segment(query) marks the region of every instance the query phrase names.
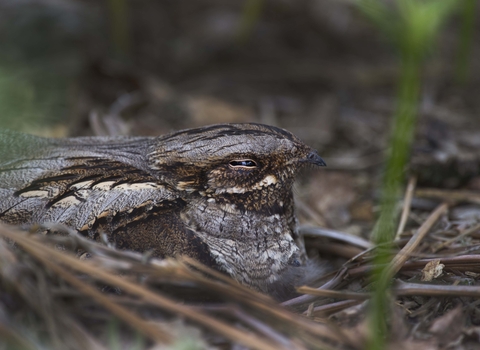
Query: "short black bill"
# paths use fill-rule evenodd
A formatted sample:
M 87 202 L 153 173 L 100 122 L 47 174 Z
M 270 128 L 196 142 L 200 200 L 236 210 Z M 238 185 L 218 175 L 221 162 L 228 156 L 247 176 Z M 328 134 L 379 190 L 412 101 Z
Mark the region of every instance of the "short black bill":
M 304 161 L 311 164 L 319 166 L 326 166 L 326 164 L 324 160 L 320 157 L 316 151 L 311 151 L 307 156 L 305 160 Z

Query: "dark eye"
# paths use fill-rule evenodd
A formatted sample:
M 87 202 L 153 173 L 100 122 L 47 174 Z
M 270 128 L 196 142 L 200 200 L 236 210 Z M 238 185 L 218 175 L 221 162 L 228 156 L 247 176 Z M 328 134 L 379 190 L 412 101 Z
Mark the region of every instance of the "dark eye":
M 257 166 L 257 164 L 255 161 L 248 159 L 245 159 L 241 160 L 236 160 L 230 161 L 229 165 L 234 168 L 253 168 Z

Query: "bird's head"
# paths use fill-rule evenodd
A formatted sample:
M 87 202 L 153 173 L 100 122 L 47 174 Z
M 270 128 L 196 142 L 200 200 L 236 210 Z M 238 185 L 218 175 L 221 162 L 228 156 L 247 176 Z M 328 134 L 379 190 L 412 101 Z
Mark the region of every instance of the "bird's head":
M 149 155 L 150 166 L 159 172 L 160 176 L 178 190 L 192 193 L 194 192 L 207 197 L 211 201 L 234 202 L 248 210 L 257 209 L 264 206 L 266 202 L 274 202 L 280 200 L 290 193 L 295 176 L 300 168 L 308 164 L 325 167 L 325 163 L 315 150 L 306 145 L 291 133 L 276 127 L 251 123 L 244 124 L 222 124 L 181 131 L 159 138 L 157 143 Z

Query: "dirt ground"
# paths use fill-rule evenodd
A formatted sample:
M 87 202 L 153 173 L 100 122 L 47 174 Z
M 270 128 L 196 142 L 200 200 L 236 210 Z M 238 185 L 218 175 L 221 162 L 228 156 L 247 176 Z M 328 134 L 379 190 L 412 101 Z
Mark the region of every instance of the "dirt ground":
M 397 54 L 384 35 L 364 17 L 353 2 L 333 0 L 259 0 L 259 15 L 252 20 L 245 11 L 247 2 L 225 0 L 167 1 L 140 0 L 128 3 L 122 11 L 122 1 L 110 1 L 0 0 L 0 75 L 5 77 L 0 84 L 0 122 L 6 127 L 49 136 L 108 135 L 158 135 L 174 130 L 224 122 L 259 122 L 286 128 L 317 149 L 328 165 L 326 169 L 305 172 L 296 185 L 297 208 L 310 255 L 326 260 L 333 271 L 318 284 L 338 292 L 285 302 L 287 308 L 312 320 L 307 326 L 295 318 L 296 327 L 305 327 L 305 340 L 286 331 L 284 308 L 265 300 L 265 305 L 283 310 L 263 321 L 289 340 L 274 338 L 268 330 L 244 319 L 260 312 L 241 297 L 229 299 L 233 311 L 223 318 L 234 325 L 242 319 L 241 330 L 255 329 L 262 338 L 300 348 L 364 348 L 368 326 L 366 319 L 368 293 L 375 288 L 368 276 L 372 264 L 369 237 L 378 214 L 382 172 L 393 115 L 400 67 Z M 470 54 L 468 80 L 462 84 L 455 82 L 462 16 L 455 12 L 445 24 L 423 70 L 416 136 L 404 184 L 410 183 L 411 200 L 398 198 L 406 220 L 391 251 L 395 255 L 410 242 L 417 243 L 394 278 L 389 316 L 391 334 L 388 340 L 391 349 L 480 349 L 480 252 L 480 80 L 480 27 L 476 20 Z M 198 347 L 243 348 L 231 340 L 201 333 Z M 316 343 L 326 335 L 310 327 L 311 323 L 332 326 L 345 336 Z M 217 305 L 197 307 L 210 314 L 218 313 Z M 182 332 L 196 333 L 180 318 Z M 2 306 L 12 314 L 18 309 Z

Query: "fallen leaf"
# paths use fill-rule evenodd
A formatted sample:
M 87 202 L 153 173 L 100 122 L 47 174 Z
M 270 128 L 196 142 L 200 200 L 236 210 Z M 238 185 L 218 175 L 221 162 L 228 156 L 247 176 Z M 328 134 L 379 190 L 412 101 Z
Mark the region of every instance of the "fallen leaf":
M 421 280 L 424 281 L 428 282 L 438 277 L 443 273 L 443 268 L 446 266 L 443 264 L 441 264 L 439 259 L 435 260 L 434 260 L 427 263 L 422 271 L 422 276 Z

